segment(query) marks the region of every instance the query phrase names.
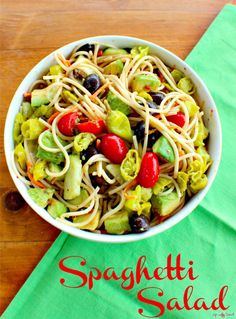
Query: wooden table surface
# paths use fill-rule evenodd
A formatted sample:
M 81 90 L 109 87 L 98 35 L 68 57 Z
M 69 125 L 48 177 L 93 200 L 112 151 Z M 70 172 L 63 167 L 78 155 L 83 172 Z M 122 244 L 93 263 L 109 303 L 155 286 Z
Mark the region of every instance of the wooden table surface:
M 59 231 L 44 221 L 26 205 L 18 211 L 11 211 L 5 208 L 5 198 L 7 193 L 15 189 L 5 162 L 3 142 L 3 133 L 6 113 L 14 92 L 23 78 L 36 63 L 53 50 L 67 43 L 82 38 L 96 35 L 117 34 L 137 37 L 152 41 L 170 50 L 184 59 L 198 41 L 218 13 L 228 1 L 224 0 L 168 0 L 164 1 L 136 0 L 115 0 L 109 1 L 103 0 L 97 1 L 91 0 L 81 1 L 72 0 L 42 1 L 18 0 L 1 0 L 0 9 L 1 28 L 0 57 L 0 72 L 1 76 L 0 91 L 1 110 L 0 123 L 0 227 L 0 314 L 2 313 L 59 233 Z M 235 0 L 229 2 L 236 4 Z

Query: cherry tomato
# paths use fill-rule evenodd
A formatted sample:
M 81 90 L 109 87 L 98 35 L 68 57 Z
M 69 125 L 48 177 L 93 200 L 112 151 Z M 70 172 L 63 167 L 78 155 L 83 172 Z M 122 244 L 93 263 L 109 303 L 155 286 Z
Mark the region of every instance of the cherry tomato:
M 185 123 L 185 115 L 181 112 L 176 113 L 178 114 L 167 116 L 167 120 L 179 126 L 179 127 L 183 127 Z
M 140 185 L 146 188 L 150 188 L 153 187 L 158 180 L 160 171 L 159 165 L 158 158 L 156 154 L 152 152 L 147 152 L 144 156 L 141 163 L 141 166 L 138 177 L 138 181 Z
M 99 57 L 103 55 L 103 50 L 99 50 L 97 54 L 98 58 Z
M 105 121 L 101 119 L 99 120 L 89 121 L 81 123 L 78 123 L 76 126 L 80 132 L 86 132 L 91 133 L 97 135 L 105 132 L 106 130 L 106 128 Z
M 114 134 L 110 133 L 103 136 L 101 140 L 100 147 L 101 152 L 109 159 L 112 163 L 119 164 L 122 162 L 126 155 L 128 151 L 128 148 L 124 140 L 122 139 L 118 136 Z
M 78 112 L 71 112 L 64 115 L 64 116 L 59 119 L 58 124 L 58 128 L 61 133 L 66 136 L 73 136 L 74 130 L 79 116 Z

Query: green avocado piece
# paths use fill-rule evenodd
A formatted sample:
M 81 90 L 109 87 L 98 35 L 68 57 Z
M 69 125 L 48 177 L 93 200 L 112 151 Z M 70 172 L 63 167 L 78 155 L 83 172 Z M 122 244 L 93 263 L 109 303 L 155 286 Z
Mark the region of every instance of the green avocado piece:
M 109 90 L 107 97 L 107 101 L 112 110 L 117 110 L 125 114 L 126 115 L 130 114 L 131 110 L 130 106 L 125 103 L 121 100 L 114 94 L 110 91 Z
M 58 88 L 55 86 L 49 86 L 43 89 L 36 89 L 32 91 L 31 96 L 31 106 L 34 107 L 38 107 L 44 104 L 48 104 L 53 98 Z
M 155 153 L 163 159 L 167 161 L 168 162 L 173 163 L 175 160 L 175 155 L 172 147 L 166 137 L 162 136 L 155 142 L 155 143 L 152 148 L 154 153 Z
M 165 216 L 171 213 L 172 212 L 179 206 L 181 198 L 179 198 L 176 191 L 174 191 L 170 193 L 170 194 L 162 196 L 157 195 L 153 195 L 151 200 L 153 212 L 158 214 L 162 216 Z
M 104 222 L 105 228 L 108 233 L 113 234 L 121 234 L 125 232 L 130 232 L 131 230 L 129 223 L 129 215 L 127 211 L 123 210 L 107 218 Z
M 28 191 L 28 193 L 34 202 L 39 206 L 43 208 L 45 208 L 48 204 L 49 200 L 53 198 L 52 197 L 54 193 L 54 189 L 49 188 L 45 189 L 35 188 L 29 188 Z
M 131 83 L 131 87 L 133 91 L 139 92 L 144 91 L 157 91 L 157 90 L 160 85 L 160 81 L 158 77 L 159 76 L 153 75 L 140 74 L 136 76 L 135 76 Z
M 47 208 L 47 210 L 51 216 L 55 218 L 59 217 L 63 214 L 67 212 L 67 208 L 64 203 L 60 202 L 60 201 L 53 198 L 50 201 L 50 203 Z
M 103 55 L 103 56 L 114 55 L 128 54 L 128 52 L 127 51 L 123 49 L 113 48 L 108 48 L 104 50 Z
M 104 73 L 107 74 L 120 75 L 122 72 L 124 66 L 122 60 L 118 59 L 118 60 L 112 62 L 105 67 L 104 68 Z
M 86 189 L 81 188 L 81 190 L 80 195 L 71 200 L 67 201 L 71 204 L 77 206 L 84 202 L 89 196 L 89 195 Z M 90 203 L 89 201 L 89 203 L 84 206 L 87 207 L 88 207 Z M 73 211 L 72 208 L 71 210 Z

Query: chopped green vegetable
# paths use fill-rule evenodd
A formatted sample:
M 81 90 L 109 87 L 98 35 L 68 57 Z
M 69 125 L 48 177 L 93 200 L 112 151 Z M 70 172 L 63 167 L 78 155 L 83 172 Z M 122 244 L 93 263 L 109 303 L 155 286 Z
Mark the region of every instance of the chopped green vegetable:
M 174 69 L 171 73 L 171 74 L 177 84 L 184 76 L 184 73 L 177 69 Z
M 74 101 L 74 102 L 78 102 L 79 100 L 79 98 L 68 90 L 64 89 L 63 88 L 62 95 L 63 99 L 69 102 Z
M 13 131 L 13 138 L 15 143 L 18 144 L 23 141 L 23 137 L 21 133 L 21 129 L 23 121 L 24 123 L 24 118 L 22 114 L 19 111 L 15 117 Z
M 24 170 L 26 169 L 26 161 L 27 163 L 26 153 L 24 147 L 23 148 L 22 143 L 19 143 L 15 148 L 14 153 L 21 168 Z
M 151 199 L 152 195 L 153 192 L 151 188 L 149 188 L 141 187 L 141 200 L 145 202 L 149 201 Z
M 48 205 L 49 201 L 52 197 L 54 193 L 55 190 L 50 188 L 45 189 L 35 188 L 29 188 L 28 191 L 28 193 L 34 202 L 41 207 L 44 208 Z
M 47 208 L 48 213 L 54 218 L 58 218 L 59 217 L 63 214 L 67 212 L 67 208 L 65 204 L 53 198 L 50 201 L 50 203 Z
M 172 147 L 166 137 L 162 136 L 155 142 L 155 143 L 152 148 L 154 153 L 159 154 L 157 155 L 168 162 L 173 163 L 175 160 L 175 156 L 174 151 Z
M 23 122 L 22 127 L 21 125 L 21 130 L 23 135 L 25 139 L 29 140 L 33 140 L 38 138 L 40 134 L 44 131 L 45 127 L 38 119 L 28 119 L 27 121 Z
M 53 163 L 55 164 L 59 164 L 64 161 L 64 156 L 62 152 L 53 153 L 51 152 L 46 151 L 40 147 L 38 147 L 38 150 L 36 154 L 36 157 Z
M 184 102 L 188 110 L 190 118 L 195 116 L 195 115 L 199 110 L 199 106 L 196 104 L 190 101 L 186 101 Z
M 124 183 L 124 180 L 121 174 L 120 167 L 120 165 L 118 164 L 108 164 L 107 166 L 106 164 L 106 169 L 120 184 Z
M 42 89 L 36 89 L 32 91 L 31 96 L 31 106 L 34 107 L 38 107 L 44 104 L 47 104 L 52 100 L 56 93 L 58 89 L 58 87 L 54 85 L 50 85 Z
M 141 209 L 141 199 L 142 189 L 140 185 L 138 185 L 134 190 L 130 190 L 127 192 L 128 198 L 125 203 L 124 207 L 128 210 L 135 211 L 137 211 Z
M 61 66 L 57 64 L 58 65 L 55 65 L 51 66 L 49 70 L 50 70 L 50 74 L 53 75 L 59 75 L 63 73 L 63 70 Z
M 30 103 L 28 102 L 23 102 L 21 106 L 20 111 L 22 114 L 24 118 L 24 120 L 26 120 L 30 118 L 32 116 L 33 112 L 33 108 L 32 108 Z
M 120 75 L 122 72 L 124 66 L 122 60 L 118 59 L 118 60 L 112 62 L 106 66 L 104 68 L 104 74 Z
M 55 173 L 60 173 L 62 171 L 62 167 L 52 162 L 51 161 L 48 165 L 48 168 L 50 172 Z M 62 180 L 64 180 L 65 174 L 63 175 L 55 178 L 59 181 Z M 45 178 L 49 181 L 50 181 L 54 178 L 50 176 L 48 176 Z
M 125 114 L 126 115 L 130 114 L 131 110 L 130 106 L 125 103 L 121 100 L 114 94 L 110 91 L 109 90 L 107 97 L 107 101 L 109 105 L 112 110 L 117 110 Z
M 138 215 L 142 215 L 141 214 L 145 216 L 150 220 L 151 214 L 151 203 L 149 202 L 143 202 L 145 203 L 141 204 L 140 208 L 137 212 Z
M 40 180 L 46 178 L 47 176 L 45 169 L 46 169 L 47 163 L 45 160 L 38 160 L 33 167 L 33 177 L 35 181 Z
M 178 82 L 177 86 L 178 88 L 188 94 L 192 94 L 194 91 L 194 86 L 190 78 L 186 77 L 184 77 Z
M 166 216 L 173 212 L 176 208 L 177 209 L 180 203 L 181 198 L 179 198 L 176 191 L 174 191 L 166 195 L 162 196 L 157 195 L 153 195 L 151 201 L 152 205 L 152 209 L 155 214 L 158 214 L 162 216 Z
M 71 155 L 69 156 L 70 160 L 70 165 L 68 170 L 65 175 L 64 186 L 64 199 L 69 200 L 73 199 L 80 195 L 81 190 L 82 170 L 82 164 L 79 156 L 77 155 Z
M 127 116 L 123 113 L 119 111 L 115 110 L 117 111 L 111 111 L 108 115 L 106 119 L 107 128 L 109 132 L 113 133 L 130 142 L 132 142 L 132 138 L 133 136 L 129 120 Z
M 137 46 L 133 48 L 132 48 L 131 52 L 131 56 L 134 57 L 139 54 L 140 55 L 140 59 L 141 58 L 149 54 L 149 47 L 147 46 Z
M 75 151 L 79 153 L 84 150 L 86 150 L 91 143 L 96 140 L 96 136 L 94 134 L 88 133 L 81 133 L 77 135 L 74 140 L 74 147 Z
M 131 82 L 131 85 L 132 91 L 140 92 L 143 91 L 157 91 L 159 86 L 160 86 L 160 81 L 157 75 L 137 74 Z
M 209 154 L 204 146 L 200 146 L 197 149 L 197 153 L 203 158 L 204 164 L 203 168 L 202 170 L 204 174 L 212 163 L 212 158 L 211 160 L 210 154 Z
M 205 127 L 203 122 L 202 119 L 200 119 L 198 125 L 198 134 L 196 140 L 194 142 L 194 146 L 202 146 L 204 145 L 204 141 L 208 136 L 208 129 Z
M 127 51 L 123 49 L 113 48 L 108 48 L 103 51 L 103 56 L 114 55 L 125 55 L 129 53 Z
M 171 184 L 173 182 L 169 179 L 164 177 L 159 177 L 158 181 L 156 183 L 152 189 L 154 194 L 157 195 L 161 192 L 163 192 L 165 188 Z
M 189 175 L 187 173 L 180 171 L 179 173 L 178 171 L 177 178 L 177 182 L 179 186 L 180 191 L 182 194 L 186 191 L 189 178 Z
M 47 105 L 41 105 L 40 107 L 36 108 L 34 112 L 31 117 L 34 118 L 38 118 L 43 116 L 47 118 L 48 118 L 53 114 L 55 110 L 54 107 L 50 107 Z
M 105 219 L 104 223 L 106 231 L 111 234 L 122 234 L 125 232 L 130 232 L 131 230 L 129 223 L 129 215 L 127 211 L 123 210 Z
M 122 161 L 120 169 L 122 177 L 123 177 L 125 181 L 130 181 L 136 178 L 139 172 L 141 163 L 141 160 L 137 151 L 133 149 L 130 149 L 126 155 L 123 161 Z
M 208 166 L 198 160 L 193 160 L 195 161 L 191 162 L 187 171 L 189 176 L 189 180 L 188 187 L 190 191 L 194 194 L 198 192 L 198 191 L 202 189 L 206 186 L 208 182 L 208 178 L 207 177 L 204 173 L 208 167 Z
M 62 152 L 53 153 L 51 152 L 46 151 L 39 146 L 38 149 L 36 156 L 47 161 L 51 162 L 55 164 L 59 164 L 64 161 L 64 156 Z M 49 148 L 58 148 L 54 140 L 52 133 L 48 130 L 43 134 L 42 141 L 43 145 L 44 145 Z M 58 137 L 58 138 L 60 142 L 63 146 L 67 145 L 67 142 L 66 142 Z

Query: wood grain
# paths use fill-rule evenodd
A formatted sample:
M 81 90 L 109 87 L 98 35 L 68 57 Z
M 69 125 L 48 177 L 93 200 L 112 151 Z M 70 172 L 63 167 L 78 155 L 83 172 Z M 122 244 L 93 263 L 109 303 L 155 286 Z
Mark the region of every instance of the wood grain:
M 149 40 L 167 48 L 184 59 L 200 38 L 220 10 L 228 2 L 224 0 L 197 0 L 193 1 L 185 0 L 152 1 L 148 0 L 114 0 L 110 1 L 104 0 L 97 1 L 91 0 L 84 1 L 70 0 L 66 1 L 62 0 L 53 1 L 43 0 L 39 1 L 19 0 L 2 0 L 0 6 L 0 33 L 1 37 L 0 46 L 0 70 L 1 74 L 0 91 L 1 110 L 0 123 L 0 220 L 1 227 L 0 236 L 0 312 L 1 314 L 59 233 L 59 231 L 44 221 L 26 205 L 17 212 L 6 210 L 4 202 L 5 194 L 15 188 L 10 176 L 5 162 L 3 142 L 3 133 L 6 113 L 13 94 L 23 78 L 38 61 L 55 49 L 67 43 L 78 39 L 96 35 L 116 34 L 133 36 Z M 230 2 L 236 4 L 235 0 Z

